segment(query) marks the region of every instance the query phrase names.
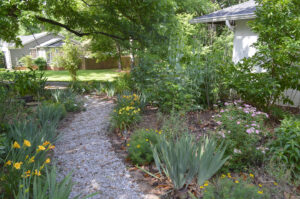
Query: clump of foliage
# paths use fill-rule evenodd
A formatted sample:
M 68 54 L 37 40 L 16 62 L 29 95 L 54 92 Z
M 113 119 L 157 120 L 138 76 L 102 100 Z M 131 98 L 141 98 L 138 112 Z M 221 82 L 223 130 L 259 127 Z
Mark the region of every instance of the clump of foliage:
M 62 67 L 69 71 L 70 74 L 73 81 L 76 81 L 77 79 L 77 72 L 79 69 L 82 62 L 82 52 L 79 46 L 75 44 L 74 44 L 68 39 L 67 39 L 64 44 L 62 50 L 62 54 L 57 55 L 55 58 L 56 61 L 58 66 L 61 67 Z
M 30 70 L 32 71 L 24 72 L 18 72 L 16 71 L 12 74 L 11 79 L 13 83 L 13 89 L 19 96 L 23 97 L 27 95 L 37 96 L 41 96 L 43 94 L 45 85 L 47 80 L 44 76 L 44 73 L 37 73 L 36 71 Z
M 275 133 L 276 139 L 271 141 L 270 146 L 270 151 L 271 159 L 275 162 L 280 164 L 283 163 L 285 164 L 287 170 L 290 170 L 294 178 L 299 179 L 300 173 L 300 150 L 299 152 L 300 144 L 300 120 L 295 118 L 289 117 L 291 118 L 287 118 L 282 121 L 280 127 L 275 130 Z
M 78 112 L 84 110 L 84 106 L 83 108 L 84 103 L 83 102 L 80 98 L 80 96 L 78 96 L 69 89 L 65 90 L 58 90 L 52 91 L 52 96 L 55 102 L 58 103 L 63 104 L 67 112 Z
M 40 71 L 46 70 L 47 68 L 47 64 L 46 60 L 42 57 L 39 57 L 34 60 L 34 64 L 37 66 Z
M 131 135 L 130 140 L 127 146 L 128 152 L 128 156 L 130 159 L 134 164 L 143 165 L 153 162 L 153 154 L 151 149 L 151 145 L 153 146 L 157 144 L 157 142 L 158 136 L 163 132 L 161 131 L 150 129 L 141 129 L 136 131 Z
M 220 141 L 224 141 L 227 145 L 226 154 L 230 156 L 230 160 L 226 163 L 226 167 L 235 170 L 241 170 L 246 169 L 254 165 L 259 165 L 262 163 L 264 155 L 267 149 L 267 148 L 261 145 L 263 140 L 266 136 L 264 125 L 264 121 L 268 116 L 267 114 L 257 110 L 255 107 L 235 101 L 234 103 L 225 103 L 225 107 L 221 109 L 219 114 L 213 116 L 218 126 L 215 132 Z
M 29 55 L 22 57 L 19 61 L 19 63 L 23 66 L 24 66 L 29 69 L 32 69 L 33 65 L 33 60 L 31 56 Z
M 257 0 L 258 5 L 256 11 L 257 16 L 250 24 L 254 32 L 258 33 L 258 41 L 254 45 L 258 51 L 253 57 L 244 59 L 242 64 L 232 68 L 231 86 L 240 94 L 242 98 L 251 102 L 261 108 L 267 108 L 279 101 L 292 104 L 292 101 L 283 93 L 288 89 L 294 89 L 299 91 L 299 74 L 300 76 L 299 64 L 300 32 L 299 13 L 300 5 L 297 0 L 277 0 L 271 1 Z
M 140 98 L 138 95 L 134 94 L 132 95 L 123 95 L 118 97 L 116 108 L 114 110 L 112 116 L 112 127 L 118 130 L 121 130 L 128 129 L 131 125 L 136 123 L 141 119 L 140 114 L 141 109 L 140 108 Z
M 156 165 L 160 172 L 163 171 L 166 176 L 170 178 L 176 191 L 185 190 L 195 177 L 197 179 L 197 183 L 201 185 L 210 178 L 220 169 L 227 159 L 222 157 L 225 151 L 225 148 L 221 146 L 218 149 L 216 143 L 213 139 L 204 138 L 197 141 L 191 134 L 186 134 L 175 140 L 167 140 L 165 136 L 161 136 L 157 144 L 153 148 L 153 154 Z
M 254 185 L 246 180 L 231 177 L 230 172 L 227 176 L 223 175 L 215 181 L 214 182 L 209 184 L 207 182 L 206 186 L 201 186 L 200 188 L 205 190 L 203 195 L 203 199 L 219 198 L 242 199 L 240 198 L 262 199 L 266 199 L 270 198 L 269 194 L 265 193 L 263 189 Z

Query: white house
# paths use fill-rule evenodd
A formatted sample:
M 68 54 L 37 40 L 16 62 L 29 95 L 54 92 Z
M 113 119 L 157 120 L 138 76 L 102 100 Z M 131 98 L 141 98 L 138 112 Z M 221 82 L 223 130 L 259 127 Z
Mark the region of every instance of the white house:
M 220 23 L 225 23 L 230 29 L 234 31 L 234 36 L 233 57 L 232 59 L 235 64 L 239 62 L 242 59 L 246 57 L 250 57 L 254 55 L 257 50 L 251 45 L 256 42 L 259 36 L 251 30 L 247 23 L 251 20 L 256 18 L 255 12 L 257 4 L 254 0 L 251 0 L 246 2 L 236 5 L 214 12 L 210 14 L 195 18 L 190 21 L 190 23 L 213 23 L 217 24 Z M 290 90 L 285 91 L 285 95 L 289 97 L 294 103 L 293 107 L 294 106 L 299 107 L 300 105 L 300 92 L 294 90 L 288 89 Z M 257 72 L 262 72 L 258 67 Z
M 45 32 L 41 33 L 23 36 L 19 36 L 22 43 L 23 47 L 16 47 L 14 43 L 0 42 L 0 51 L 4 52 L 6 68 L 11 69 L 16 66 L 18 66 L 18 61 L 23 57 L 31 54 L 32 58 L 43 57 L 50 64 L 55 53 L 57 53 L 63 44 L 64 37 L 53 33 Z

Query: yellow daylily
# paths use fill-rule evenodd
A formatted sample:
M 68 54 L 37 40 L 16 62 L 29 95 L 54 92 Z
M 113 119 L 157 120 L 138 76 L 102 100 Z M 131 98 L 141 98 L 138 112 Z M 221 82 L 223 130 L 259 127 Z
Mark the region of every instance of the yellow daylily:
M 45 160 L 45 164 L 47 164 L 51 162 L 50 158 L 48 158 Z
M 12 163 L 11 159 L 10 161 L 9 159 L 5 164 L 4 166 L 9 165 L 13 164 Z
M 25 139 L 24 140 L 23 146 L 30 147 L 31 147 L 31 145 L 30 141 L 29 141 Z
M 20 169 L 22 164 L 24 163 L 22 162 L 17 162 L 13 164 L 13 167 L 18 170 Z
M 21 148 L 18 142 L 16 140 L 13 144 L 13 148 Z

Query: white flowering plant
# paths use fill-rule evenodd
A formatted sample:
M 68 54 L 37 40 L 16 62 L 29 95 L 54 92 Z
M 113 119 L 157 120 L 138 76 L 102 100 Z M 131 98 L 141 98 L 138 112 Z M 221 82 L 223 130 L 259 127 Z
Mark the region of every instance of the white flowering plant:
M 220 142 L 225 141 L 227 145 L 226 155 L 230 155 L 230 160 L 226 163 L 228 168 L 235 170 L 244 170 L 250 167 L 262 164 L 263 159 L 264 155 L 268 148 L 264 147 L 263 144 L 264 141 L 267 136 L 267 132 L 264 124 L 266 119 L 270 116 L 267 114 L 258 110 L 254 107 L 250 105 L 242 103 L 242 101 L 235 101 L 231 103 L 225 103 L 225 106 L 220 110 L 218 114 L 213 116 L 214 120 L 216 123 L 215 131 L 215 135 L 219 138 Z

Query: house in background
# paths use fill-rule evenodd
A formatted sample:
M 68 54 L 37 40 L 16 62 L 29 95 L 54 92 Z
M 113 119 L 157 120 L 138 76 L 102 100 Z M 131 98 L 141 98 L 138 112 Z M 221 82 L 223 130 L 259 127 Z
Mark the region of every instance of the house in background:
M 256 42 L 259 36 L 251 30 L 247 23 L 248 22 L 256 17 L 255 12 L 256 8 L 256 4 L 254 0 L 249 1 L 236 5 L 214 12 L 210 14 L 195 18 L 190 21 L 190 23 L 215 23 L 213 24 L 225 23 L 228 27 L 234 31 L 233 62 L 238 63 L 242 59 L 246 57 L 250 57 L 254 55 L 257 50 L 251 45 Z
M 33 59 L 39 57 L 43 57 L 49 65 L 51 63 L 55 54 L 59 52 L 59 50 L 62 46 L 64 44 L 63 40 L 65 39 L 62 35 L 58 35 L 53 33 L 45 32 L 41 33 L 23 36 L 19 36 L 22 43 L 23 47 L 17 48 L 14 43 L 0 42 L 0 49 L 4 54 L 6 66 L 7 69 L 11 69 L 14 67 L 18 66 L 18 63 L 21 58 L 27 55 L 31 55 Z
M 230 29 L 234 31 L 233 51 L 233 55 L 232 60 L 236 64 L 244 58 L 253 56 L 256 52 L 256 49 L 252 45 L 256 42 L 258 38 L 258 34 L 254 33 L 248 25 L 247 23 L 252 20 L 256 18 L 255 10 L 257 5 L 254 0 L 252 0 L 239 4 L 217 11 L 210 14 L 198 17 L 191 20 L 190 23 L 199 23 L 222 24 L 226 24 Z M 289 89 L 285 91 L 285 95 L 295 104 L 291 106 L 300 107 L 300 92 L 295 90 Z M 256 72 L 262 72 L 260 67 L 256 68 Z M 292 105 L 280 103 L 277 104 L 290 106 Z

